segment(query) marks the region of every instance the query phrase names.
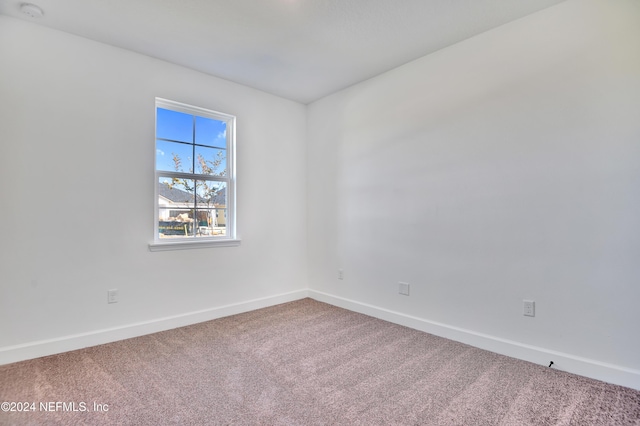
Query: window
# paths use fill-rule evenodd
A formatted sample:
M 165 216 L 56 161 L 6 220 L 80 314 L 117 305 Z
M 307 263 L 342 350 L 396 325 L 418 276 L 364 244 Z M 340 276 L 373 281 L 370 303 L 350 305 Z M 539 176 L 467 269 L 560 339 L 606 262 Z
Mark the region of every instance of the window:
M 155 165 L 155 238 L 149 249 L 156 250 L 238 244 L 235 233 L 235 182 L 234 173 L 235 117 L 221 113 L 162 99 L 156 98 Z

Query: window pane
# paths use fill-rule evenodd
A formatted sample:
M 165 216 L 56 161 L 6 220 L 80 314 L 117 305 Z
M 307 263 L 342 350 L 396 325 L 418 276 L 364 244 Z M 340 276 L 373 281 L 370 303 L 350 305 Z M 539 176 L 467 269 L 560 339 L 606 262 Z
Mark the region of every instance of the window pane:
M 193 209 L 178 208 L 172 207 L 174 208 L 159 208 L 159 213 L 158 230 L 159 238 L 165 238 L 188 237 L 194 235 L 194 230 Z
M 193 143 L 193 117 L 192 115 L 160 108 L 157 108 L 156 123 L 156 138 L 166 139 Z
M 226 209 L 210 208 L 212 209 L 200 209 L 196 210 L 197 219 L 197 227 L 196 236 L 201 237 L 222 236 L 226 236 Z
M 226 176 L 226 150 L 197 146 L 195 147 L 196 159 L 196 173 L 215 176 Z
M 196 237 L 203 237 L 222 236 L 226 235 L 224 222 L 220 223 L 217 217 L 217 209 L 196 209 L 197 224 Z
M 160 177 L 158 183 L 158 197 L 159 206 L 166 207 L 177 207 L 192 208 L 194 204 L 194 189 L 195 181 L 191 179 L 187 179 L 164 177 Z
M 193 236 L 196 228 L 194 225 L 193 214 L 195 207 L 194 190 L 195 180 L 179 179 L 164 177 L 160 177 L 158 183 L 158 238 L 172 238 Z
M 225 182 L 207 181 L 200 180 L 196 182 L 198 199 L 197 200 L 198 211 L 202 212 L 200 218 L 198 232 L 200 236 L 226 236 L 226 188 L 227 186 Z
M 171 171 L 192 172 L 193 168 L 193 145 L 173 142 L 169 142 L 161 140 L 156 140 L 156 170 L 167 171 Z
M 198 144 L 221 148 L 226 148 L 226 130 L 227 126 L 225 122 L 213 119 L 196 116 L 196 133 L 195 131 L 196 138 L 195 143 Z

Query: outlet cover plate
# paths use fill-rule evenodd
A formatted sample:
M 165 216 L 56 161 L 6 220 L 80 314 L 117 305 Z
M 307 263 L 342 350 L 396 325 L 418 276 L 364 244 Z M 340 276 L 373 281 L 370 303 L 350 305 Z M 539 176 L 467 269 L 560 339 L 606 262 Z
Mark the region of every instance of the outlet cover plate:
M 524 316 L 535 317 L 535 301 L 529 300 L 523 300 L 523 314 Z
M 408 283 L 403 282 L 399 282 L 399 294 L 409 296 L 410 287 Z
M 108 295 L 108 300 L 107 300 L 109 304 L 116 303 L 118 302 L 118 290 L 116 289 L 111 289 L 107 291 Z

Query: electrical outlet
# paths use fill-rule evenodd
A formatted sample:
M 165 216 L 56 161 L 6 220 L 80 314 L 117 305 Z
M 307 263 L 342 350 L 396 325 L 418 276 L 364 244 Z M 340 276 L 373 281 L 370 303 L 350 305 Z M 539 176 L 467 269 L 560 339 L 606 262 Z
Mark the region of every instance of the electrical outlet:
M 107 300 L 109 304 L 116 303 L 118 302 L 118 290 L 116 289 L 111 289 L 107 291 L 108 295 L 108 299 Z
M 523 315 L 526 316 L 534 317 L 535 315 L 535 302 L 531 300 L 523 300 Z
M 399 282 L 399 294 L 409 296 L 409 292 L 410 288 L 409 284 L 404 282 Z
M 343 280 L 344 278 L 344 273 L 343 269 L 338 269 L 338 278 L 339 280 Z

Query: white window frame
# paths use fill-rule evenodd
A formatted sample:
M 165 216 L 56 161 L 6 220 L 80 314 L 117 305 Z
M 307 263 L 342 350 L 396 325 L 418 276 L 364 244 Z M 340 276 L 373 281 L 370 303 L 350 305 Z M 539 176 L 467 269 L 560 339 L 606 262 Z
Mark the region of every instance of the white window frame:
M 161 98 L 156 98 L 154 113 L 156 117 L 156 125 L 154 129 L 154 136 L 157 128 L 157 109 L 161 108 L 196 116 L 222 121 L 226 123 L 226 159 L 227 171 L 226 176 L 219 176 L 201 175 L 196 173 L 170 172 L 157 170 L 155 155 L 157 155 L 156 143 L 157 137 L 153 141 L 154 153 L 154 241 L 148 244 L 150 251 L 159 251 L 240 245 L 240 241 L 237 237 L 236 222 L 236 207 L 235 140 L 236 116 Z M 190 179 L 204 179 L 225 182 L 226 186 L 226 211 L 227 215 L 225 223 L 226 231 L 224 236 L 200 236 L 160 239 L 158 230 L 159 218 L 159 205 L 158 182 L 160 178 L 165 176 L 172 176 Z

